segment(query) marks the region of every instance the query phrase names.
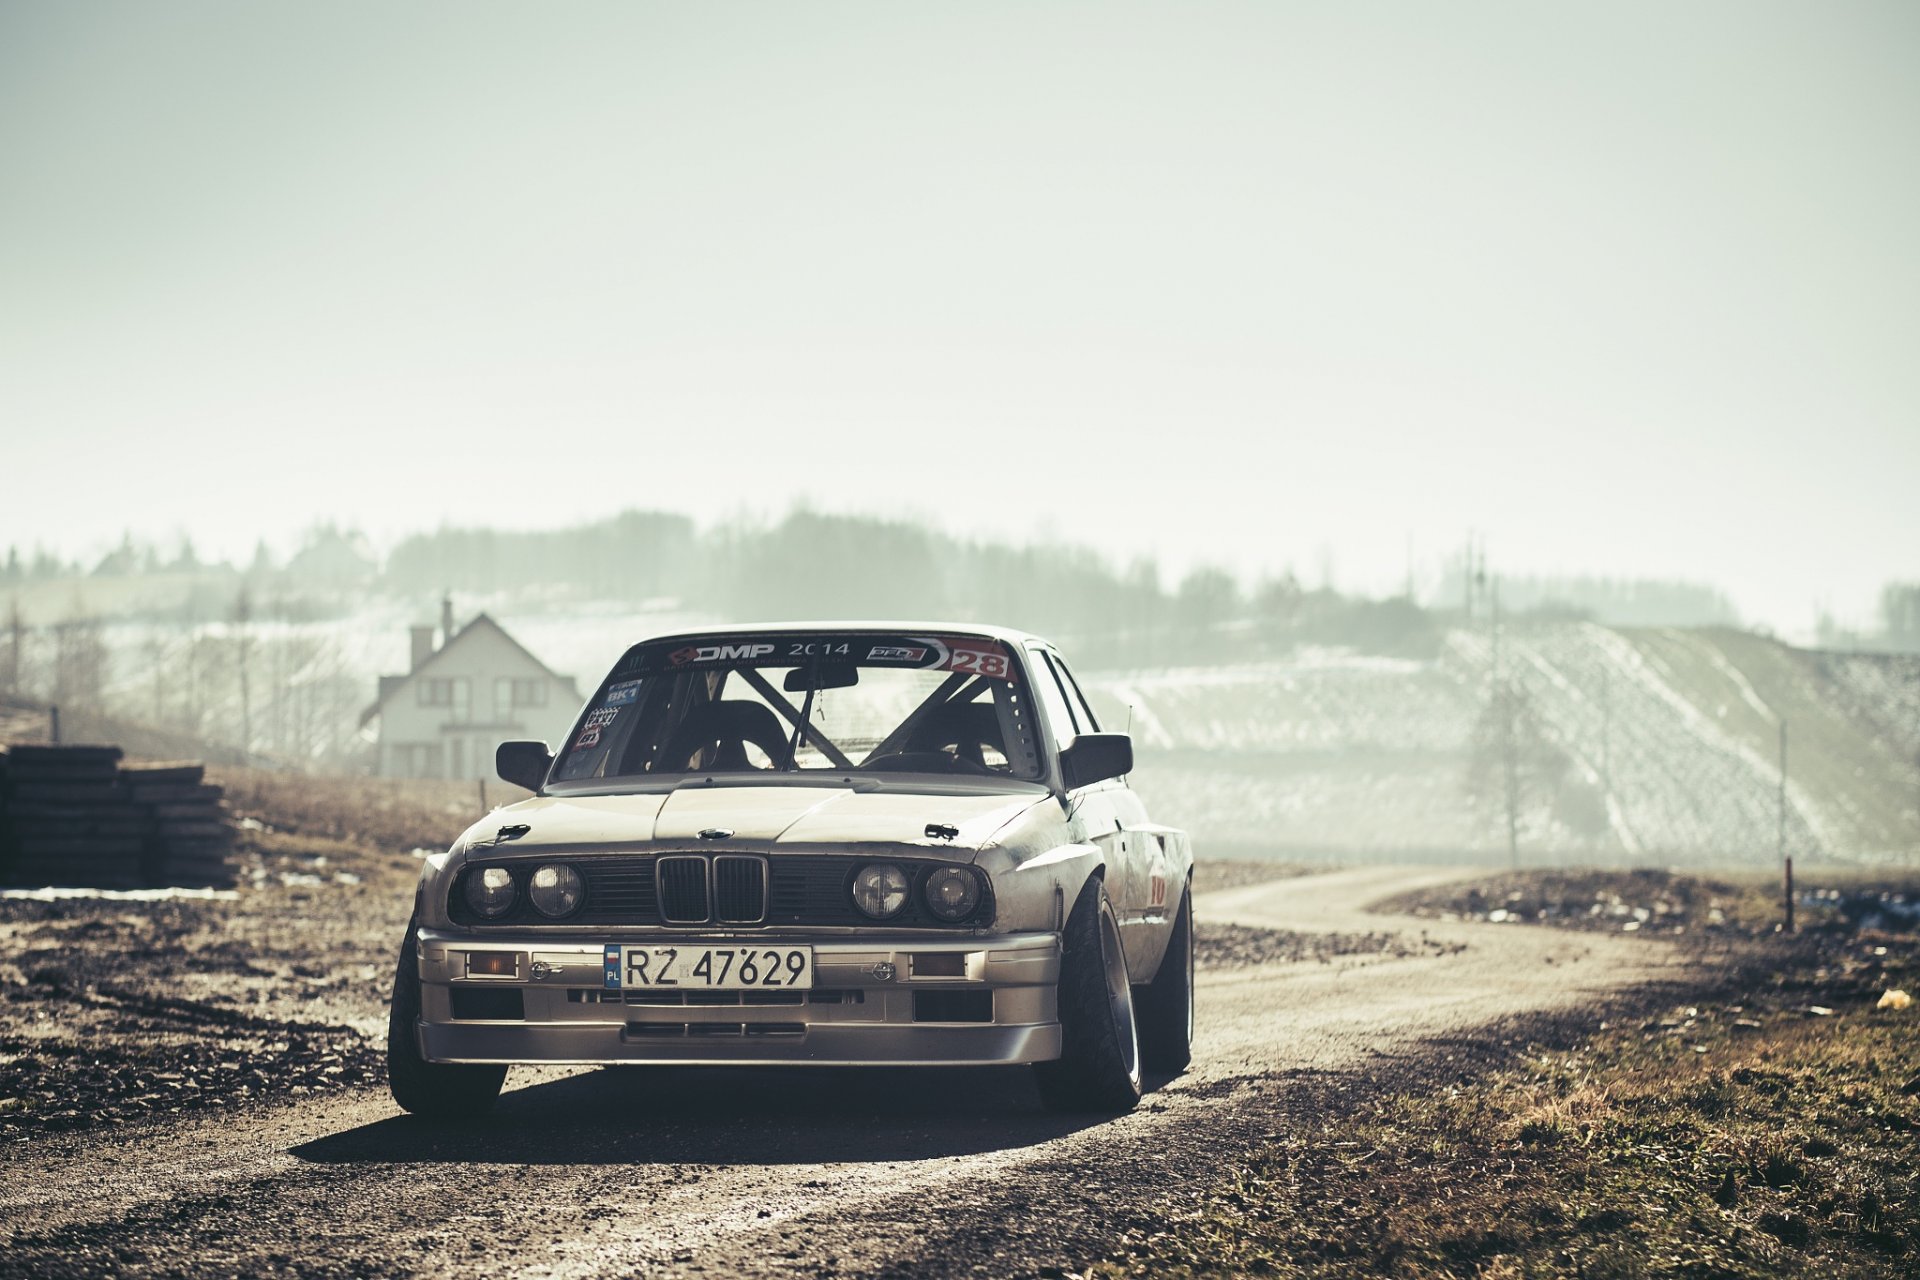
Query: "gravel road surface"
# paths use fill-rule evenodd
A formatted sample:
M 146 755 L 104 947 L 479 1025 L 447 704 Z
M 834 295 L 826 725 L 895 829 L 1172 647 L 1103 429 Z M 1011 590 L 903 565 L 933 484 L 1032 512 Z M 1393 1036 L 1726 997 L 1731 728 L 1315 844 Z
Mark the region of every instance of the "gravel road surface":
M 1678 954 L 1663 942 L 1546 929 L 1369 915 L 1366 904 L 1470 872 L 1363 868 L 1218 890 L 1196 899 L 1201 920 L 1221 925 L 1361 940 L 1317 951 L 1289 944 L 1271 962 L 1219 964 L 1202 972 L 1195 1067 L 1154 1087 L 1137 1113 L 1114 1121 L 1056 1117 L 1041 1110 L 1024 1070 L 823 1072 L 624 1069 L 514 1074 L 497 1112 L 483 1127 L 433 1128 L 400 1116 L 381 1086 L 270 1101 L 232 1114 L 193 1115 L 93 1131 L 42 1134 L 10 1146 L 0 1167 L 0 1276 L 131 1275 L 365 1276 L 846 1275 L 1057 1274 L 1104 1253 L 1115 1235 L 1201 1194 L 1225 1159 L 1290 1123 L 1287 1083 L 1304 1073 L 1362 1084 L 1370 1063 L 1428 1057 L 1444 1065 L 1448 1042 L 1513 1015 L 1589 1007 L 1608 993 L 1673 974 Z

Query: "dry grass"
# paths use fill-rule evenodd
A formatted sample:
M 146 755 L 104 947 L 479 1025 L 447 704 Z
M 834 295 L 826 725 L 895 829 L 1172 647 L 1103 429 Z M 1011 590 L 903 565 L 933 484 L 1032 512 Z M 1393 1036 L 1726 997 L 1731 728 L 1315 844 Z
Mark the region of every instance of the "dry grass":
M 1777 932 L 1783 917 L 1782 886 L 1776 876 L 1753 873 L 1727 873 L 1715 876 L 1685 874 L 1657 869 L 1615 870 L 1515 871 L 1468 883 L 1444 885 L 1400 896 L 1378 905 L 1377 910 L 1439 918 L 1457 918 L 1666 935 L 1757 937 Z M 1822 868 L 1803 872 L 1797 885 L 1799 928 L 1816 930 L 1847 926 L 1839 911 L 1829 902 L 1808 900 L 1817 890 L 1901 892 L 1913 897 L 1920 889 L 1920 872 L 1878 872 Z
M 1423 1087 L 1389 1089 L 1357 1108 L 1306 1107 L 1313 1119 L 1260 1149 L 1204 1207 L 1158 1231 L 1134 1231 L 1122 1253 L 1091 1268 L 1095 1276 L 1385 1275 L 1419 1277 L 1846 1275 L 1901 1278 L 1920 1273 L 1920 1022 L 1912 1011 L 1874 1011 L 1869 994 L 1882 985 L 1912 985 L 1917 948 L 1910 938 L 1870 937 L 1849 942 L 1873 971 L 1847 973 L 1827 950 L 1798 946 L 1784 972 L 1748 970 L 1716 995 L 1647 1020 L 1612 1026 L 1570 1048 L 1533 1047 L 1486 1074 L 1430 1063 Z M 1807 1013 L 1830 1000 L 1831 1017 Z
M 405 853 L 419 846 L 440 851 L 482 814 L 479 785 L 471 782 L 318 776 L 234 767 L 209 768 L 209 780 L 225 786 L 229 806 L 237 817 L 255 819 L 272 833 L 298 838 L 302 847 L 312 848 L 316 839 L 376 851 Z M 523 799 L 530 793 L 496 780 L 485 784 L 488 808 Z

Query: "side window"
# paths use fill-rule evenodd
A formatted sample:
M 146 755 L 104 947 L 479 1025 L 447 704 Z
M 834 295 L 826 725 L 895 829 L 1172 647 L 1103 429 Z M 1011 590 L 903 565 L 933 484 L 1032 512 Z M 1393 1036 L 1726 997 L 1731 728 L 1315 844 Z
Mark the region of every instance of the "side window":
M 1065 740 L 1081 731 L 1073 717 L 1060 684 L 1044 652 L 1030 649 L 1027 654 L 1037 696 L 1045 710 L 1046 718 L 1057 740 Z
M 1098 721 L 1065 660 L 1057 655 L 1051 655 L 1064 681 L 1070 707 L 1081 717 L 1087 731 L 1100 732 Z
M 1043 656 L 1054 683 L 1066 708 L 1076 734 L 1090 731 L 1091 727 L 1089 719 L 1083 716 L 1081 709 L 1077 706 L 1069 685 L 1062 674 L 1058 659 L 1051 653 L 1045 653 Z

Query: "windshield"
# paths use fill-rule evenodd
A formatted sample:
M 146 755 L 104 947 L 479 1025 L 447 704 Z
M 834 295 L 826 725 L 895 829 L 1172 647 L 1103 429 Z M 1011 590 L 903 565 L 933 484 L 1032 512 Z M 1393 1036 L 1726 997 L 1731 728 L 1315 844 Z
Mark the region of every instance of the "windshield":
M 1032 710 L 1010 649 L 996 641 L 966 637 L 809 633 L 788 635 L 713 636 L 642 644 L 627 652 L 594 698 L 552 775 L 555 782 L 672 775 L 817 770 L 941 773 L 1038 780 L 1043 777 Z

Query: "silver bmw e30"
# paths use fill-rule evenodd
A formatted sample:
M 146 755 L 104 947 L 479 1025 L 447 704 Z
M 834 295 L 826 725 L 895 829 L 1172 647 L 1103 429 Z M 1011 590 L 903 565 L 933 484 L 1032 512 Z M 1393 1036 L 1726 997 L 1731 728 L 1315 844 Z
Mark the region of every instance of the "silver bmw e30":
M 1130 737 L 1103 730 L 1061 654 L 1044 640 L 1009 630 L 953 625 L 850 624 L 753 627 L 649 639 L 628 649 L 587 704 L 556 756 L 543 742 L 501 743 L 496 770 L 536 795 L 490 814 L 424 867 L 390 1002 L 388 1058 L 392 1095 L 406 1111 L 437 1116 L 479 1115 L 495 1102 L 510 1064 L 1032 1065 L 1044 1103 L 1059 1110 L 1123 1112 L 1140 1099 L 1142 1071 L 1177 1072 L 1189 1062 L 1193 1020 L 1192 858 L 1186 833 L 1152 823 L 1126 779 L 1134 761 Z

